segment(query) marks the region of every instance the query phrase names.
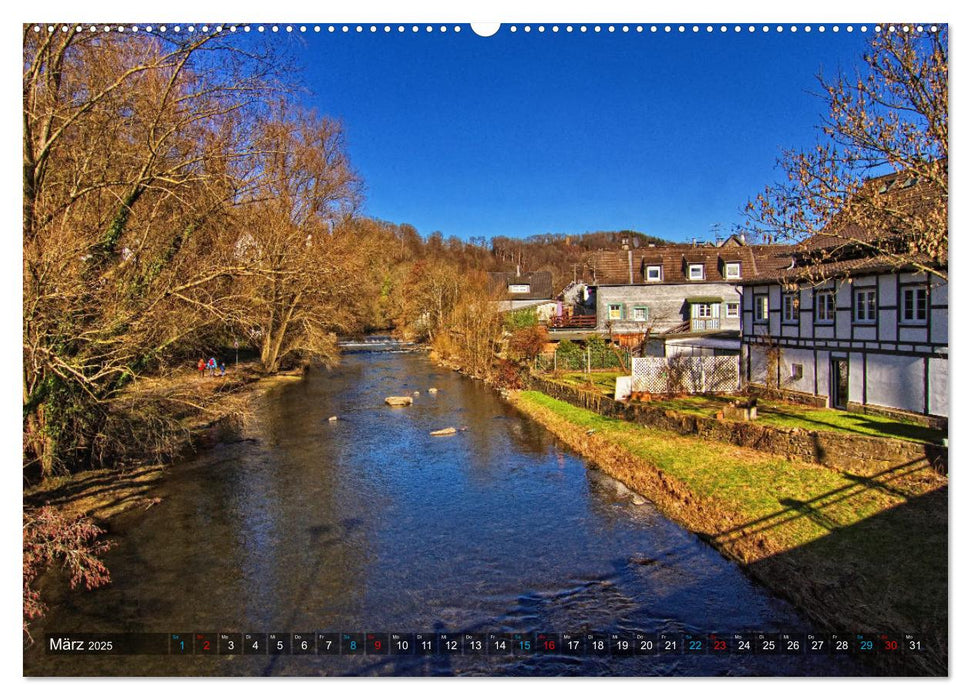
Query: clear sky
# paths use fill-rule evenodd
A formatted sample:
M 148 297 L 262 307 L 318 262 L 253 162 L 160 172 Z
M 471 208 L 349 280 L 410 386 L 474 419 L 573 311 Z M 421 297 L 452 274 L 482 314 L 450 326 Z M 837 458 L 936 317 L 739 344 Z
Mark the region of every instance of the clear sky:
M 507 24 L 493 37 L 477 37 L 466 24 L 460 32 L 421 31 L 363 32 L 306 33 L 290 48 L 309 91 L 303 100 L 344 123 L 352 161 L 367 184 L 366 214 L 415 226 L 426 235 L 436 230 L 461 237 L 632 229 L 674 240 L 711 238 L 715 223 L 725 231 L 743 220 L 739 210 L 779 173 L 774 167 L 781 148 L 811 143 L 824 108 L 815 75 L 858 66 L 865 38 L 860 31 L 819 32 L 817 23 L 811 32 L 775 31 L 719 30 L 655 31 L 592 31 L 539 30 L 510 32 Z

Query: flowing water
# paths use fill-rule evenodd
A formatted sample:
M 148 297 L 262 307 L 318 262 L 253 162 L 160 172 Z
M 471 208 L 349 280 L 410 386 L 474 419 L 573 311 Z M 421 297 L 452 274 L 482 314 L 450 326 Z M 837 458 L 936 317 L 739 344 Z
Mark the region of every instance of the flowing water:
M 239 441 L 219 445 L 171 469 L 159 491 L 163 501 L 147 511 L 126 513 L 110 523 L 114 548 L 104 558 L 114 581 L 103 589 L 76 594 L 52 587 L 52 610 L 33 630 L 39 641 L 45 632 L 334 632 L 611 633 L 807 632 L 813 628 L 790 606 L 747 578 L 739 567 L 660 514 L 650 503 L 641 505 L 483 385 L 433 365 L 421 354 L 349 354 L 335 371 L 314 371 L 301 381 L 269 391 Z M 481 674 L 762 675 L 838 675 L 860 671 L 838 658 L 805 656 L 488 656 L 159 656 L 69 657 L 46 655 L 38 643 L 24 653 L 26 675 Z M 388 408 L 383 398 L 420 391 L 409 408 Z M 430 431 L 451 426 L 468 429 L 446 437 L 429 436 Z

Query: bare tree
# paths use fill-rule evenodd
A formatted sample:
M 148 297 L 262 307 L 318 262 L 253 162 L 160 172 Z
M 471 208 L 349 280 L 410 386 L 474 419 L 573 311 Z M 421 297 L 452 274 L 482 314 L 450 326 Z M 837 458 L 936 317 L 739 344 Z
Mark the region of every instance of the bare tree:
M 274 372 L 287 357 L 301 357 L 330 363 L 337 358 L 335 330 L 347 330 L 353 325 L 355 300 L 363 296 L 361 282 L 367 262 L 369 240 L 351 218 L 360 196 L 360 181 L 351 168 L 344 148 L 343 131 L 337 122 L 281 104 L 271 118 L 261 122 L 256 130 L 254 169 L 262 175 L 258 186 L 249 193 L 251 199 L 240 217 L 242 233 L 233 256 L 253 272 L 246 286 L 249 303 L 241 321 L 259 344 L 264 370 Z
M 890 265 L 932 272 L 947 279 L 948 131 L 948 29 L 897 25 L 877 27 L 863 57 L 864 67 L 853 75 L 840 74 L 832 83 L 819 76 L 829 113 L 821 126 L 821 139 L 813 150 L 785 152 L 779 163 L 787 180 L 768 188 L 747 207 L 754 230 L 771 240 L 800 241 L 823 231 L 826 245 L 817 247 L 813 264 L 821 265 L 848 252 L 883 256 Z
M 269 90 L 266 63 L 214 35 L 175 39 L 143 34 L 135 36 L 68 31 L 36 32 L 25 26 L 23 91 L 24 267 L 23 328 L 24 464 L 39 464 L 43 474 L 89 466 L 113 402 L 133 379 L 201 328 L 223 321 L 238 300 L 228 280 L 240 270 L 227 251 L 223 212 L 235 202 L 240 186 L 238 163 L 247 149 L 244 114 Z

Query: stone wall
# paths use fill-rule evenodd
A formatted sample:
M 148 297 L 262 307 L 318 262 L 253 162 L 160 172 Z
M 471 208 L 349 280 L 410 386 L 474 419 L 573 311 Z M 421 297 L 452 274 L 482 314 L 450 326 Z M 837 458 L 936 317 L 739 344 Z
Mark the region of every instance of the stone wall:
M 727 442 L 794 459 L 817 463 L 859 476 L 868 477 L 890 469 L 906 469 L 930 466 L 942 474 L 947 474 L 948 452 L 946 447 L 884 438 L 857 436 L 842 432 L 810 431 L 797 428 L 783 429 L 752 422 L 738 422 L 685 414 L 652 406 L 624 403 L 597 392 L 589 391 L 533 376 L 530 387 L 552 397 L 599 414 L 678 433 Z

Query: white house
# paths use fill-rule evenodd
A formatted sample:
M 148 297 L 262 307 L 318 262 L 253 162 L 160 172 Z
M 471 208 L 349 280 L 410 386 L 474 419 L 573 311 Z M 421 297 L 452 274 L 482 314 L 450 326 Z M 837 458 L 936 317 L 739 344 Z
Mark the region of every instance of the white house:
M 948 293 L 945 268 L 911 256 L 912 265 L 902 264 L 900 258 L 879 253 L 866 245 L 840 245 L 841 253 L 813 262 L 810 252 L 835 249 L 836 236 L 821 234 L 809 239 L 784 270 L 743 281 L 741 357 L 742 382 L 752 387 L 775 389 L 788 396 L 818 405 L 859 411 L 922 417 L 928 424 L 946 424 L 948 413 Z
M 737 237 L 733 236 L 721 244 L 674 244 L 650 246 L 644 248 L 601 251 L 592 255 L 586 263 L 585 274 L 595 295 L 597 329 L 620 342 L 641 342 L 649 331 L 652 337 L 683 334 L 729 334 L 737 338 L 740 330 L 741 283 L 789 263 L 789 245 L 747 245 Z

